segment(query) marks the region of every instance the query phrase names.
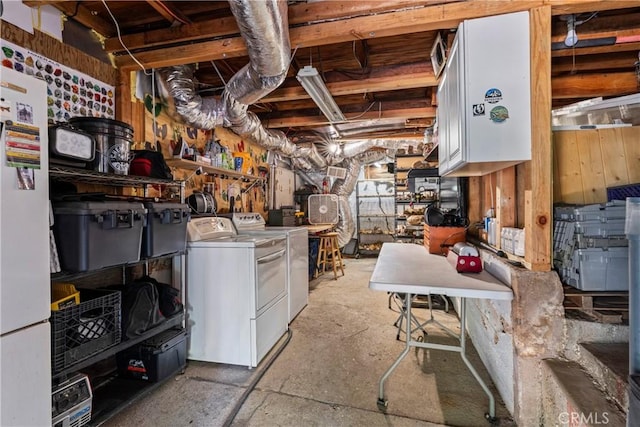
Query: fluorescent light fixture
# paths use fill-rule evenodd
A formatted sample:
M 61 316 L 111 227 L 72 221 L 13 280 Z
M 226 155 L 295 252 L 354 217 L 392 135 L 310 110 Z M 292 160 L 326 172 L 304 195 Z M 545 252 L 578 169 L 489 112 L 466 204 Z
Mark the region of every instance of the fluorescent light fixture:
M 324 83 L 317 70 L 311 66 L 304 66 L 298 73 L 296 77 L 303 87 L 325 116 L 331 123 L 347 121 L 345 117 L 338 106 L 335 102 L 331 94 Z

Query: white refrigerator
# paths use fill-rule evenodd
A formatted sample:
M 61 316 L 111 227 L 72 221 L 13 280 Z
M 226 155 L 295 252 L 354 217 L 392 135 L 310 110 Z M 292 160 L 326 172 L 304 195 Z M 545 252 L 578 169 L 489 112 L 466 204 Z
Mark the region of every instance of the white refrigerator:
M 0 73 L 0 222 L 0 426 L 51 426 L 51 370 L 50 303 L 48 153 L 47 114 L 47 89 L 44 81 L 2 66 Z

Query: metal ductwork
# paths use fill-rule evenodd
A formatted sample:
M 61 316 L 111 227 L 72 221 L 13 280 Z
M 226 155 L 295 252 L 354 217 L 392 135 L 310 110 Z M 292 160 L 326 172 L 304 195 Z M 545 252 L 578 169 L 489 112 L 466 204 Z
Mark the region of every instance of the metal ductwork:
M 229 0 L 230 7 L 240 29 L 241 34 L 247 46 L 250 63 L 234 75 L 227 84 L 225 89 L 234 100 L 245 105 L 251 105 L 259 100 L 281 85 L 285 78 L 290 64 L 290 47 L 287 2 L 275 0 Z
M 279 86 L 285 79 L 289 65 L 291 51 L 288 28 L 287 5 L 286 0 L 228 0 L 248 49 L 250 62 L 232 77 L 225 87 L 220 99 L 202 97 L 197 93 L 193 65 L 184 65 L 162 68 L 159 72 L 160 93 L 169 107 L 170 115 L 173 110 L 191 126 L 207 130 L 220 126 L 229 128 L 238 135 L 262 147 L 290 158 L 293 167 L 304 172 L 323 171 L 329 165 L 340 165 L 348 170 L 345 179 L 337 179 L 330 191 L 339 196 L 340 220 L 336 227 L 340 246 L 344 246 L 353 236 L 355 227 L 348 199 L 355 186 L 361 165 L 380 160 L 389 154 L 384 151 L 369 151 L 373 148 L 381 148 L 393 151 L 406 141 L 372 139 L 351 141 L 338 144 L 330 141 L 322 141 L 317 147 L 314 143 L 297 145 L 291 142 L 282 132 L 266 129 L 255 114 L 248 111 L 248 106 L 258 101 Z

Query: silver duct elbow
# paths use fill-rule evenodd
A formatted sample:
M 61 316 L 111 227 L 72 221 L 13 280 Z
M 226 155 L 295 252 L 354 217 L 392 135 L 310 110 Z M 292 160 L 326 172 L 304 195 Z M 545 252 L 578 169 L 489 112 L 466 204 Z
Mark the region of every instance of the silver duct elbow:
M 250 105 L 256 102 L 282 84 L 286 76 L 290 61 L 290 45 L 288 27 L 287 2 L 278 0 L 229 0 L 231 10 L 237 22 L 242 36 L 247 46 L 250 62 L 241 70 L 233 76 L 226 86 L 231 98 L 245 105 Z
M 303 143 L 296 145 L 297 149 L 295 153 L 296 157 L 303 157 L 309 160 L 313 165 L 315 170 L 322 170 L 328 166 L 328 163 L 325 157 L 320 154 L 315 144 L 311 143 Z
M 160 95 L 165 103 L 169 106 L 169 114 L 174 117 L 179 114 L 179 117 L 190 125 L 202 129 L 209 130 L 214 128 L 223 124 L 223 108 L 221 103 L 217 100 L 213 98 L 208 98 L 204 99 L 197 93 L 194 75 L 194 67 L 191 65 L 181 65 L 163 68 L 158 70 L 159 80 Z

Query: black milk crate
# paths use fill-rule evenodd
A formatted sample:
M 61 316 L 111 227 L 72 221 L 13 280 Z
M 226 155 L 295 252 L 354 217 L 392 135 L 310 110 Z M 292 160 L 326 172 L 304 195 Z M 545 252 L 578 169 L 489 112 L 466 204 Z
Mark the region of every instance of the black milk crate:
M 71 366 L 121 342 L 121 294 L 117 291 L 80 289 L 80 304 L 61 310 L 51 312 L 52 360 L 52 370 L 54 374 Z

